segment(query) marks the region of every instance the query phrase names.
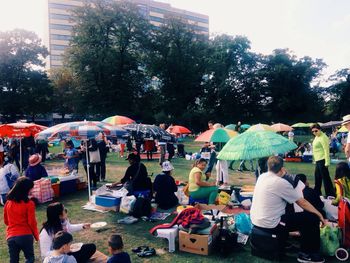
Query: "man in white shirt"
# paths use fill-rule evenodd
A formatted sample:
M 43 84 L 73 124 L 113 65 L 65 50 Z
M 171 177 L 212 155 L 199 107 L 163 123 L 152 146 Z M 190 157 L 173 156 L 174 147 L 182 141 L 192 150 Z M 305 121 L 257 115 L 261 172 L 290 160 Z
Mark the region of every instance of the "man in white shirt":
M 304 199 L 302 194 L 293 188 L 293 186 L 286 180 L 282 178 L 287 172 L 283 166 L 283 159 L 277 156 L 273 156 L 268 159 L 268 172 L 261 175 L 258 179 L 255 187 L 251 211 L 251 219 L 254 226 L 270 232 L 274 232 L 281 238 L 281 242 L 284 242 L 289 232 L 299 230 L 301 234 L 301 251 L 298 256 L 298 262 L 324 262 L 324 259 L 319 255 L 320 243 L 320 220 L 324 225 L 324 218 L 309 202 Z M 305 212 L 286 214 L 285 211 L 287 203 L 291 204 L 295 203 L 301 207 Z
M 343 117 L 342 127 L 343 126 L 345 126 L 348 131 L 349 131 L 347 137 L 347 139 L 344 150 L 345 152 L 345 154 L 349 162 L 350 162 L 350 114 L 349 114 Z

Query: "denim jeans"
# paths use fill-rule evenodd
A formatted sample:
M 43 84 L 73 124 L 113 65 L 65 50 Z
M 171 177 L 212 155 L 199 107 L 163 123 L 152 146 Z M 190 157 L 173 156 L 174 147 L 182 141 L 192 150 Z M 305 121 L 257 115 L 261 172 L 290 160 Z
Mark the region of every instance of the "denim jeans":
M 26 259 L 25 263 L 34 263 L 35 261 L 34 251 L 33 244 L 34 239 L 32 235 L 21 235 L 23 236 L 18 236 L 12 237 L 7 240 L 9 250 L 10 258 L 10 263 L 19 263 L 19 256 L 21 249 L 24 253 L 25 259 Z

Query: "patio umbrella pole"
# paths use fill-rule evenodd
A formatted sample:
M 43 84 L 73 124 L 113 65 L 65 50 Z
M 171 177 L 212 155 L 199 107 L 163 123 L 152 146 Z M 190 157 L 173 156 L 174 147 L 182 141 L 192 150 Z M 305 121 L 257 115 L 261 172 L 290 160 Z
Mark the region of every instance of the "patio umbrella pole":
M 90 178 L 89 169 L 90 165 L 88 155 L 88 147 L 87 140 L 85 140 L 86 153 L 87 167 L 87 172 L 88 186 L 89 200 L 90 202 L 91 192 Z
M 22 160 L 23 162 L 22 157 L 22 137 L 20 137 L 20 175 L 22 175 L 22 166 L 23 168 Z

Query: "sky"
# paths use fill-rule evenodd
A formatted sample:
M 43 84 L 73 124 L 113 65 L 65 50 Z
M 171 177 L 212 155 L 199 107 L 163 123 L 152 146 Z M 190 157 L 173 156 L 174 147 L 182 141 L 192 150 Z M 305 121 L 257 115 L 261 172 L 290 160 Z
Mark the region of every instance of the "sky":
M 253 51 L 264 54 L 270 54 L 275 48 L 289 48 L 298 57 L 309 56 L 313 58 L 321 58 L 328 66 L 324 74 L 329 75 L 342 68 L 350 68 L 350 0 L 158 0 L 170 4 L 175 7 L 205 14 L 209 16 L 210 34 L 225 33 L 232 35 L 244 35 L 250 40 Z M 45 6 L 46 0 L 0 0 L 0 31 L 10 30 L 16 28 L 22 28 L 36 32 L 40 37 L 44 37 L 45 27 Z

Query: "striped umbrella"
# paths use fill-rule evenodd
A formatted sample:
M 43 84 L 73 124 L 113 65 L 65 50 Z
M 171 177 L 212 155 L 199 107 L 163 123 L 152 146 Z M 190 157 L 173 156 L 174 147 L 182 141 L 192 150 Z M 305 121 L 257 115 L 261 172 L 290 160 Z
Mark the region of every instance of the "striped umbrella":
M 223 143 L 227 142 L 233 137 L 238 135 L 238 133 L 234 131 L 224 128 L 218 128 L 216 129 L 211 129 L 204 132 L 198 136 L 195 140 L 195 141 L 202 142 L 212 142 Z
M 96 121 L 79 121 L 77 122 L 71 122 L 59 124 L 51 127 L 37 134 L 36 139 L 52 140 L 53 139 L 59 138 L 63 139 L 69 137 L 73 137 L 77 139 L 88 139 L 93 138 L 101 132 L 103 132 L 106 136 L 117 137 L 123 137 L 128 136 L 128 132 L 122 128 L 107 123 Z
M 135 123 L 135 121 L 125 116 L 116 115 L 107 118 L 101 121 L 107 123 L 114 125 L 124 125 L 128 124 Z

